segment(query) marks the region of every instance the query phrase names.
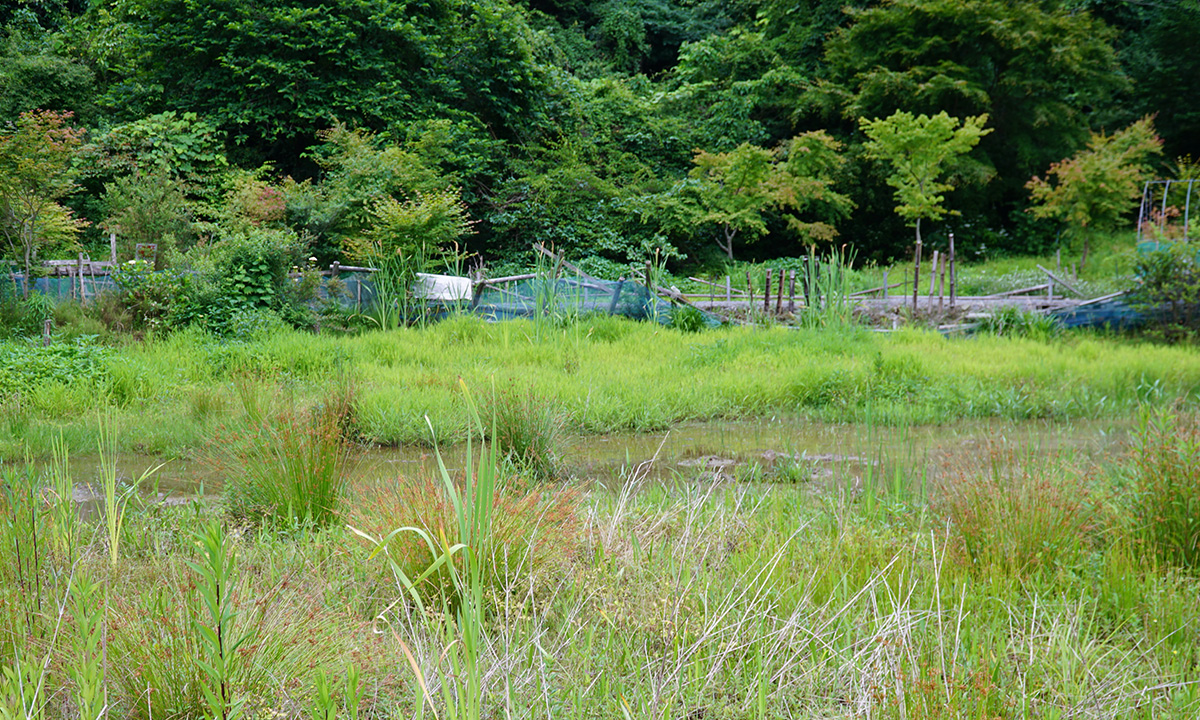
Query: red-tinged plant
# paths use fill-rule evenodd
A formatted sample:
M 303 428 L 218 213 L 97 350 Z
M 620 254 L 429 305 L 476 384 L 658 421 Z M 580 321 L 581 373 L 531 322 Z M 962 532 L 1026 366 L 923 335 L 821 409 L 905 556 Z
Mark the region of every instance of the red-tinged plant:
M 1097 507 L 1083 475 L 1065 466 L 1060 458 L 1039 459 L 1029 455 L 1022 457 L 1016 449 L 992 446 L 981 467 L 952 467 L 941 483 L 935 507 L 949 522 L 956 549 L 973 570 L 986 573 L 998 571 L 1020 578 L 1076 567 L 1095 535 Z
M 1200 417 L 1165 411 L 1144 417 L 1137 433 L 1130 465 L 1134 489 L 1134 518 L 1153 554 L 1165 562 L 1193 569 L 1200 568 Z
M 60 201 L 75 192 L 77 171 L 71 163 L 82 143 L 83 130 L 69 126 L 72 113 L 39 110 L 22 113 L 16 121 L 0 132 L 0 229 L 7 241 L 12 258 L 23 265 L 27 281 L 41 249 L 60 243 L 72 243 L 84 221 L 73 217 Z

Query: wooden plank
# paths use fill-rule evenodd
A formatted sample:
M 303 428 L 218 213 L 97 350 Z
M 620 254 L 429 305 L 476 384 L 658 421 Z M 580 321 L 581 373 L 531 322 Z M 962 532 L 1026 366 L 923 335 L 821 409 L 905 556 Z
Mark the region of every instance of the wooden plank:
M 1045 268 L 1038 264 L 1037 267 L 1045 273 L 1049 277 L 1067 289 L 1081 297 L 1086 295 L 1076 288 Z

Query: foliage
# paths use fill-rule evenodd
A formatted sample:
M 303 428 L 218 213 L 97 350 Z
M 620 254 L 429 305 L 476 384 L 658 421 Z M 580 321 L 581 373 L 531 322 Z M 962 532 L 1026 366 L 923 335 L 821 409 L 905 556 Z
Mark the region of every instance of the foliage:
M 565 414 L 556 404 L 530 391 L 511 386 L 494 391 L 490 408 L 485 408 L 485 414 L 490 409 L 490 439 L 497 455 L 511 463 L 519 474 L 526 475 L 534 482 L 546 482 L 560 478 L 563 474 L 561 451 Z
M 1062 325 L 1055 317 L 1035 310 L 1022 310 L 1014 306 L 1005 306 L 987 315 L 979 321 L 978 331 L 1002 335 L 1010 335 L 1044 340 L 1048 340 L 1061 335 L 1063 331 Z
M 77 172 L 71 163 L 82 142 L 82 130 L 68 125 L 72 114 L 47 111 L 33 111 L 20 114 L 18 119 L 0 132 L 0 229 L 7 241 L 10 258 L 24 268 L 27 285 L 40 252 L 60 244 L 70 247 L 84 221 L 72 217 L 60 202 L 75 191 Z
M 110 96 L 126 95 L 152 111 L 183 107 L 211 118 L 249 158 L 251 165 L 273 159 L 290 171 L 318 131 L 333 119 L 377 130 L 435 115 L 472 116 L 507 138 L 521 134 L 536 119 L 545 91 L 542 76 L 532 61 L 522 16 L 503 2 L 429 4 L 340 0 L 317 7 L 297 0 L 275 0 L 250 6 L 208 3 L 196 6 L 182 0 L 123 0 L 116 4 L 117 15 L 133 29 L 134 41 L 141 46 L 139 72 L 110 90 Z
M 227 534 L 218 521 L 210 519 L 203 528 L 192 535 L 201 550 L 201 562 L 188 562 L 188 566 L 199 576 L 195 587 L 205 611 L 203 617 L 194 621 L 202 652 L 195 662 L 203 672 L 205 681 L 200 688 L 203 694 L 208 715 L 214 720 L 235 720 L 242 717 L 245 699 L 234 696 L 233 680 L 242 655 L 238 653 L 239 648 L 254 638 L 252 632 L 239 635 L 235 632 L 236 611 L 232 599 L 240 580 L 236 560 L 236 552 Z
M 773 151 L 745 143 L 727 153 L 696 152 L 689 179 L 661 196 L 660 203 L 672 214 L 695 226 L 714 224 L 721 227 L 723 236 L 717 244 L 729 259 L 733 260 L 733 240 L 740 235 L 755 239 L 768 233 L 768 219 L 773 213 L 782 216 L 793 231 L 809 241 L 829 241 L 837 234 L 831 222 L 847 215 L 852 204 L 845 196 L 833 191 L 831 173 L 843 162 L 837 154 L 840 145 L 822 131 L 799 135 Z M 814 213 L 818 219 L 810 221 L 801 217 Z
M 1161 561 L 1193 569 L 1200 567 L 1200 485 L 1196 482 L 1200 469 L 1200 426 L 1193 415 L 1171 411 L 1160 411 L 1144 414 L 1135 436 L 1135 444 L 1129 464 L 1134 493 L 1133 512 L 1138 532 L 1143 533 L 1146 546 Z
M 314 149 L 314 156 L 324 172 L 324 178 L 318 186 L 307 180 L 299 182 L 289 178 L 282 184 L 288 224 L 312 236 L 317 255 L 333 258 L 347 247 L 350 240 L 361 238 L 372 225 L 375 205 L 395 196 L 443 191 L 437 171 L 422 160 L 422 155 L 382 141 L 376 134 L 360 129 L 351 130 L 340 123 L 318 133 L 322 143 Z M 429 138 L 423 153 L 436 153 L 440 139 Z
M 995 132 L 983 138 L 975 155 L 987 175 L 995 175 L 996 183 L 964 196 L 958 200 L 995 224 L 1005 220 L 990 214 L 1000 207 L 1006 213 L 1024 201 L 1021 186 L 1030 175 L 1077 148 L 1086 136 L 1093 108 L 1106 106 L 1125 83 L 1111 44 L 1112 32 L 1088 13 L 1058 2 L 1009 2 L 1003 0 L 892 0 L 852 14 L 852 24 L 836 32 L 825 45 L 826 73 L 806 99 L 816 110 L 847 119 L 887 117 L 897 110 L 932 116 L 942 112 L 954 117 L 987 116 Z
M 342 394 L 330 397 L 324 403 L 310 408 L 298 407 L 293 400 L 268 394 L 260 394 L 261 388 L 250 379 L 242 379 L 237 387 L 245 413 L 245 420 L 214 440 L 207 454 L 208 460 L 225 478 L 226 510 L 232 517 L 283 526 L 299 524 L 325 527 L 339 519 L 351 468 L 349 434 L 353 424 L 352 390 L 344 388 Z
M 12 294 L 5 294 L 0 301 L 0 337 L 25 338 L 33 338 L 42 334 L 45 321 L 54 317 L 55 306 L 53 301 L 43 293 L 37 292 L 21 297 L 14 286 Z
M 95 94 L 96 76 L 87 64 L 44 47 L 31 52 L 11 41 L 0 52 L 0 118 L 16 117 L 21 113 L 42 110 L 70 112 L 83 123 L 93 120 L 96 114 Z
M 424 265 L 472 232 L 472 223 L 456 189 L 447 189 L 417 195 L 402 203 L 388 195 L 375 202 L 370 211 L 373 222 L 363 238 L 350 238 L 347 243 L 346 253 L 349 258 L 371 264 L 384 257 L 397 256 L 424 259 L 419 264 Z
M 1034 205 L 1029 209 L 1035 216 L 1059 219 L 1066 222 L 1070 233 L 1083 241 L 1082 263 L 1086 263 L 1090 235 L 1094 232 L 1114 229 L 1141 194 L 1143 182 L 1149 174 L 1148 159 L 1161 152 L 1162 141 L 1155 134 L 1151 117 L 1146 117 L 1111 136 L 1093 132 L 1086 148 L 1070 158 L 1051 164 L 1044 179 L 1035 175 L 1027 184 Z
M 1200 334 L 1200 254 L 1195 242 L 1178 242 L 1139 256 L 1135 271 L 1141 283 L 1132 293 L 1132 305 L 1148 316 L 1151 332 L 1168 341 L 1195 340 Z
M 939 220 L 947 214 L 944 194 L 955 187 L 942 179 L 949 170 L 949 166 L 971 150 L 990 130 L 983 127 L 988 119 L 987 115 L 965 118 L 960 127 L 958 118 L 953 118 L 943 111 L 931 117 L 923 114 L 915 117 L 906 111 L 898 111 L 885 119 L 860 119 L 860 126 L 870 140 L 865 146 L 868 156 L 886 161 L 893 170 L 886 183 L 895 189 L 896 213 L 916 228 L 916 243 L 921 243 L 920 223 L 922 219 Z
M 117 234 L 119 245 L 117 260 L 123 262 L 135 258 L 137 244 L 153 244 L 157 246 L 154 265 L 156 269 L 162 270 L 173 251 L 189 248 L 197 241 L 198 235 L 192 208 L 184 185 L 174 177 L 165 166 L 153 167 L 145 173 L 137 170 L 127 175 L 119 176 L 106 186 L 103 201 L 108 215 L 101 225 L 107 230 Z
M 111 350 L 82 339 L 74 344 L 54 343 L 46 347 L 32 345 L 17 341 L 0 342 L 0 397 L 6 397 L 16 394 L 27 394 L 44 385 L 77 383 L 94 388 L 102 385 L 108 374 L 108 359 L 113 356 Z

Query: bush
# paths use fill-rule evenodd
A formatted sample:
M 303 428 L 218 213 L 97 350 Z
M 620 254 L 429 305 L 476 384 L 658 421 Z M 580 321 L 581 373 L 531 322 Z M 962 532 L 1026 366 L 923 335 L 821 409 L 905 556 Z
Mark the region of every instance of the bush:
M 1165 249 L 1153 251 L 1140 257 L 1135 270 L 1143 283 L 1132 295 L 1132 306 L 1150 317 L 1149 331 L 1169 342 L 1197 339 L 1200 335 L 1200 249 L 1197 244 L 1179 242 Z
M 1200 417 L 1164 411 L 1145 417 L 1137 433 L 1131 466 L 1134 491 L 1134 518 L 1146 542 L 1160 560 L 1192 569 L 1200 568 Z

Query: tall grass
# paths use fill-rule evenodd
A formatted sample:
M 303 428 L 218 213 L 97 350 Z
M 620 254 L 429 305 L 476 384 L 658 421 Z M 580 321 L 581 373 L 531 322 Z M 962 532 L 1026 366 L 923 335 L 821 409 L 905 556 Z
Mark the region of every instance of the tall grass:
M 1194 414 L 1167 410 L 1143 414 L 1137 433 L 1131 464 L 1134 517 L 1148 547 L 1161 561 L 1191 569 L 1200 568 L 1200 418 Z
M 351 469 L 349 432 L 352 426 L 352 390 L 344 384 L 321 403 L 306 407 L 298 406 L 294 399 L 274 393 L 251 380 L 243 379 L 237 384 L 246 416 L 229 428 L 209 447 L 208 460 L 225 476 L 226 510 L 235 517 L 281 524 L 308 524 L 323 528 L 338 519 Z

